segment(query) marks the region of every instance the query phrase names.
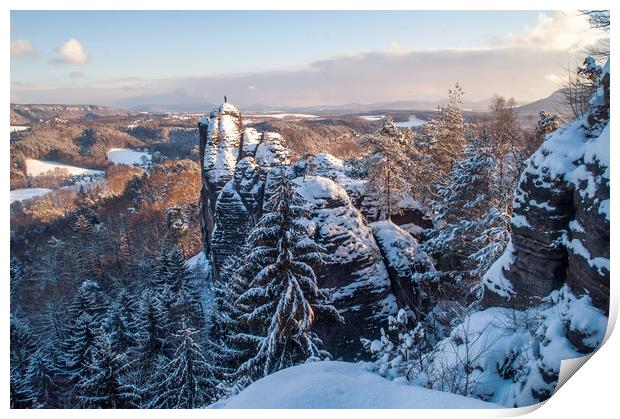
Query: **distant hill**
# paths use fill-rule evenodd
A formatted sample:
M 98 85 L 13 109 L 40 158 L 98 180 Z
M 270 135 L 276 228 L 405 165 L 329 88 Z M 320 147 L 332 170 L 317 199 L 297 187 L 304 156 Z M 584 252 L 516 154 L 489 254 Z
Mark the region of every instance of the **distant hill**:
M 284 111 L 298 113 L 302 113 L 324 115 L 340 115 L 357 114 L 376 111 L 380 110 L 385 111 L 400 111 L 404 110 L 411 111 L 434 111 L 440 106 L 447 106 L 447 99 L 433 101 L 412 100 L 402 101 L 378 102 L 365 104 L 359 103 L 349 103 L 341 105 L 325 106 L 291 107 L 272 107 L 257 105 L 250 107 L 241 107 L 242 110 L 249 111 Z M 469 111 L 484 112 L 488 110 L 490 101 L 488 99 L 480 101 L 469 101 L 465 100 L 462 105 L 464 109 Z
M 562 90 L 557 90 L 547 97 L 516 108 L 518 112 L 523 113 L 538 114 L 541 110 L 550 113 L 556 113 L 562 115 L 567 115 L 571 114 L 570 107 L 563 103 Z
M 69 120 L 74 120 L 91 117 L 120 116 L 127 116 L 136 114 L 136 112 L 97 105 L 76 105 L 54 104 L 10 104 L 10 125 L 28 125 L 57 118 Z

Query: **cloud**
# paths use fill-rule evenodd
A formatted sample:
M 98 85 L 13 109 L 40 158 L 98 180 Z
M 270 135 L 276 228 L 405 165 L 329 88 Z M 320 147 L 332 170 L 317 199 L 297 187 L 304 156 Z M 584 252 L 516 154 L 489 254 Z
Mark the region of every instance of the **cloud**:
M 535 100 L 547 96 L 556 88 L 548 79 L 550 74 L 561 74 L 565 65 L 574 57 L 565 51 L 549 51 L 512 47 L 459 50 L 414 51 L 396 54 L 384 51 L 372 52 L 317 61 L 303 69 L 290 71 L 275 71 L 236 75 L 153 80 L 120 83 L 100 82 L 78 89 L 55 89 L 37 92 L 29 88 L 26 93 L 36 102 L 37 93 L 46 97 L 46 101 L 65 103 L 83 103 L 95 101 L 102 104 L 133 106 L 144 104 L 178 104 L 186 102 L 218 102 L 225 94 L 234 105 L 247 106 L 259 103 L 272 106 L 340 105 L 347 103 L 369 103 L 412 100 L 436 100 L 445 98 L 450 88 L 458 81 L 464 86 L 467 100 L 484 100 L 495 94 L 515 98 L 519 101 Z M 185 92 L 192 92 L 191 99 Z M 54 101 L 49 96 L 58 97 Z
M 174 104 L 204 102 L 219 102 L 225 94 L 237 106 L 251 106 L 258 103 L 275 106 L 339 105 L 349 103 L 375 103 L 397 101 L 433 101 L 445 98 L 449 89 L 458 81 L 464 86 L 467 100 L 484 100 L 496 94 L 514 98 L 519 101 L 533 101 L 547 96 L 557 89 L 555 82 L 561 80 L 566 65 L 584 59 L 575 50 L 578 46 L 591 44 L 601 34 L 584 26 L 583 16 L 559 12 L 552 15 L 541 15 L 536 25 L 498 40 L 494 46 L 463 49 L 407 50 L 395 44 L 386 49 L 329 58 L 314 62 L 302 69 L 258 72 L 245 74 L 152 80 L 147 79 L 94 81 L 72 89 L 61 88 L 40 90 L 15 86 L 22 100 L 73 103 L 97 102 L 103 104 L 133 106 L 144 104 Z
M 56 47 L 56 52 L 60 55 L 52 61 L 55 63 L 62 64 L 67 64 L 82 65 L 87 63 L 89 57 L 81 43 L 74 38 L 70 38 L 64 43 Z
M 26 56 L 35 56 L 36 52 L 33 47 L 30 41 L 21 39 L 17 39 L 10 42 L 10 53 L 11 57 Z
M 540 49 L 571 51 L 579 51 L 586 47 L 594 45 L 608 35 L 602 30 L 591 28 L 588 17 L 578 12 L 556 12 L 550 16 L 544 13 L 539 14 L 537 24 L 533 27 L 525 27 L 519 34 L 509 34 L 508 37 L 510 43 L 515 46 Z

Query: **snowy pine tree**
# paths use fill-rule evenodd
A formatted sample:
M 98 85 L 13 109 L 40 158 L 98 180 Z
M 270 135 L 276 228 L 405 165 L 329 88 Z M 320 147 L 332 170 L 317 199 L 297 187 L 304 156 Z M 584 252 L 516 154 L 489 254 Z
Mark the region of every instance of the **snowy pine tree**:
M 94 346 L 96 337 L 103 332 L 100 323 L 89 314 L 84 312 L 79 315 L 73 322 L 68 331 L 67 337 L 63 345 L 63 354 L 65 373 L 71 382 L 77 381 L 92 360 L 93 352 L 95 350 Z
M 31 407 L 31 399 L 27 387 L 24 386 L 24 381 L 30 359 L 35 351 L 36 343 L 28 324 L 15 316 L 11 316 L 10 327 L 10 403 L 12 408 L 26 408 Z
M 453 167 L 454 162 L 462 159 L 467 144 L 466 135 L 469 126 L 464 120 L 461 108 L 463 92 L 462 87 L 457 83 L 453 89 L 449 90 L 448 106 L 439 108 L 432 120 L 421 126 L 413 141 L 414 147 L 411 153 L 411 158 L 415 162 L 416 172 L 412 177 L 412 185 L 415 190 L 414 196 L 424 202 L 436 193 L 435 186 L 441 182 L 445 181 Z
M 72 249 L 75 259 L 75 264 L 79 273 L 84 277 L 95 277 L 101 279 L 105 276 L 105 271 L 103 257 L 104 253 L 101 248 L 100 234 L 104 228 L 103 224 L 99 223 L 98 216 L 90 215 L 92 216 L 80 214 L 77 218 L 73 228 L 76 234 L 76 245 Z
M 24 373 L 27 367 L 29 358 L 34 352 L 36 348 L 36 342 L 32 334 L 29 324 L 23 320 L 13 315 L 10 319 L 10 356 L 11 370 L 15 369 L 23 373 Z
M 15 258 L 11 258 L 10 263 L 10 300 L 11 310 L 13 313 L 15 309 L 21 305 L 20 291 L 24 288 L 24 275 L 23 268 L 22 264 L 19 259 Z
M 136 367 L 140 374 L 140 381 L 143 383 L 147 381 L 154 370 L 154 366 L 157 359 L 167 353 L 170 347 L 170 337 L 171 333 L 169 316 L 161 300 L 157 294 L 151 291 L 145 291 L 142 296 L 136 324 L 136 332 L 139 338 L 139 346 L 135 351 L 135 355 L 137 362 Z
M 101 322 L 107 310 L 108 301 L 98 282 L 93 280 L 85 280 L 80 284 L 69 308 L 69 314 L 72 319 L 75 319 L 84 313 L 88 314 L 96 320 L 96 321 Z
M 411 137 L 394 125 L 392 119 L 388 117 L 384 124 L 377 132 L 363 137 L 359 143 L 365 152 L 364 163 L 368 176 L 366 187 L 366 193 L 374 196 L 381 210 L 385 211 L 385 215 L 388 220 L 400 212 L 398 203 L 409 190 L 408 178 L 413 167 L 409 154 L 411 146 Z
M 164 362 L 159 363 L 159 368 L 150 384 L 149 393 L 153 397 L 146 406 L 150 408 L 179 408 L 183 409 L 200 408 L 216 400 L 220 392 L 219 381 L 216 377 L 217 371 L 203 355 L 203 350 L 198 341 L 198 331 L 191 328 L 182 328 L 175 335 L 176 347 L 173 355 Z
M 241 332 L 243 325 L 241 320 L 243 313 L 242 308 L 237 302 L 240 296 L 247 290 L 249 282 L 245 275 L 241 272 L 244 258 L 240 255 L 247 254 L 244 248 L 238 255 L 233 255 L 226 260 L 222 268 L 218 279 L 213 281 L 214 305 L 211 315 L 211 321 L 209 335 L 211 344 L 214 345 L 214 351 L 213 358 L 218 361 L 218 365 L 226 369 L 235 369 L 244 361 L 248 359 L 248 347 L 244 341 L 235 341 L 236 334 Z
M 167 290 L 170 274 L 171 266 L 170 268 L 171 261 L 170 263 L 169 251 L 164 247 L 162 247 L 156 264 L 154 273 L 150 281 L 152 290 L 162 295 Z
M 115 301 L 111 306 L 108 315 L 107 324 L 107 328 L 110 338 L 112 350 L 118 353 L 123 353 L 138 346 L 139 345 L 138 316 L 138 304 L 135 298 L 125 289 L 121 289 Z
M 439 269 L 445 271 L 452 271 L 457 281 L 462 275 L 481 274 L 501 254 L 509 236 L 509 213 L 495 182 L 495 160 L 490 145 L 489 135 L 484 131 L 479 137 L 472 137 L 465 151 L 465 159 L 456 162 L 447 180 L 438 185 L 437 191 L 439 199 L 433 202 L 433 209 L 435 213 L 435 229 L 430 230 L 428 239 L 423 245 L 425 251 L 440 258 Z
M 26 394 L 32 407 L 37 408 L 53 408 L 58 407 L 59 397 L 59 389 L 56 381 L 60 377 L 60 372 L 56 366 L 51 356 L 53 349 L 47 346 L 43 346 L 32 355 L 29 362 L 27 370 L 23 378 L 22 384 L 24 393 Z
M 177 330 L 184 322 L 198 328 L 203 326 L 204 320 L 199 297 L 194 285 L 194 276 L 187 267 L 182 254 L 178 247 L 174 246 L 171 250 L 162 250 L 157 266 L 153 280 L 153 288 L 159 295 L 165 307 L 168 311 L 172 322 L 176 323 L 176 326 L 172 326 L 172 330 Z
M 247 288 L 237 301 L 243 311 L 241 318 L 247 328 L 247 333 L 237 333 L 233 339 L 255 347 L 254 355 L 242 364 L 237 371 L 237 376 L 254 378 L 264 376 L 283 368 L 303 362 L 309 358 L 325 358 L 330 356 L 322 347 L 322 343 L 312 330 L 318 313 L 326 314 L 341 319 L 334 307 L 324 303 L 325 296 L 318 286 L 314 270 L 325 260 L 324 250 L 310 238 L 304 222 L 311 215 L 303 199 L 295 190 L 293 185 L 283 172 L 278 172 L 274 180 L 274 190 L 264 208 L 263 215 L 248 237 L 248 246 L 252 251 L 245 259 L 246 275 L 252 278 Z
M 138 387 L 128 379 L 127 373 L 132 367 L 132 363 L 128 361 L 126 354 L 122 353 L 116 353 L 112 348 L 109 336 L 102 329 L 95 338 L 90 361 L 79 375 L 75 384 L 74 392 L 77 398 L 78 406 L 82 408 L 134 408 L 139 406 L 140 396 Z
M 418 322 L 411 329 L 409 317 L 404 309 L 400 309 L 396 317 L 388 316 L 388 330 L 387 334 L 382 328 L 380 338 L 375 340 L 361 339 L 364 346 L 374 359 L 371 368 L 381 375 L 390 379 L 403 378 L 418 385 L 427 386 L 429 382 L 427 369 L 432 357 L 432 344 L 435 343 L 430 335 L 424 322 Z

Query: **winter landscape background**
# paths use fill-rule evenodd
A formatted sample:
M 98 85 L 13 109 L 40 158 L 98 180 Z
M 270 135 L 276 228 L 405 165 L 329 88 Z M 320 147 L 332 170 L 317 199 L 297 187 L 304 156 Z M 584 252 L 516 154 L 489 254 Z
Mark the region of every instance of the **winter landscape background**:
M 609 317 L 610 133 L 609 11 L 539 12 L 370 12 L 32 12 L 11 12 L 10 240 L 10 407 L 14 408 L 508 408 L 533 405 L 552 397 L 562 360 L 588 355 L 601 346 Z M 190 43 L 203 40 L 190 26 L 198 21 L 212 24 L 212 49 L 199 52 Z M 157 53 L 142 47 L 155 27 L 177 32 L 175 42 L 160 40 Z M 124 44 L 122 34 L 143 27 L 143 36 Z M 31 29 L 49 27 L 53 36 L 39 37 Z M 317 34 L 315 42 L 299 45 L 309 32 Z M 242 34 L 235 27 L 260 22 Z M 116 27 L 107 44 L 100 37 Z M 347 31 L 330 23 L 347 21 Z

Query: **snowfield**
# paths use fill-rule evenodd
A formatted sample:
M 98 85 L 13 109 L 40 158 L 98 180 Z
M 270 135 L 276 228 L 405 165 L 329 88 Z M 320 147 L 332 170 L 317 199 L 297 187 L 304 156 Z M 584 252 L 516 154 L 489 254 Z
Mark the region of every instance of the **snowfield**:
M 479 400 L 458 395 L 390 381 L 364 369 L 361 365 L 337 361 L 321 361 L 308 363 L 279 371 L 255 382 L 235 396 L 215 403 L 209 407 L 216 408 L 366 408 L 378 409 L 395 408 L 466 408 L 477 409 L 498 408 L 499 406 Z
M 11 133 L 14 132 L 22 131 L 26 130 L 30 128 L 29 126 L 10 126 L 10 131 Z
M 246 114 L 250 118 L 274 118 L 278 119 L 291 118 L 307 119 L 312 118 L 319 118 L 319 115 L 304 114 L 296 113 L 274 113 L 270 114 Z
M 26 188 L 22 189 L 16 189 L 10 191 L 10 202 L 11 204 L 17 201 L 21 201 L 30 199 L 44 195 L 52 191 L 51 189 L 45 188 Z
M 34 159 L 26 159 L 27 174 L 31 176 L 36 176 L 44 174 L 57 168 L 67 170 L 72 175 L 81 175 L 85 174 L 90 175 L 101 175 L 105 172 L 98 170 L 88 169 L 51 161 L 45 161 Z
M 142 152 L 129 149 L 115 148 L 111 148 L 106 154 L 108 160 L 115 164 L 138 165 L 142 163 L 142 159 L 143 157 L 150 161 L 151 157 L 151 154 L 147 152 Z
M 398 127 L 406 127 L 411 128 L 420 126 L 425 124 L 427 121 L 419 119 L 414 115 L 411 115 L 407 121 L 401 122 L 397 122 L 393 123 Z
M 385 115 L 361 115 L 360 118 L 371 122 L 375 122 L 380 121 L 385 118 Z

